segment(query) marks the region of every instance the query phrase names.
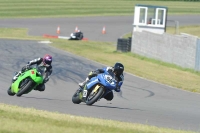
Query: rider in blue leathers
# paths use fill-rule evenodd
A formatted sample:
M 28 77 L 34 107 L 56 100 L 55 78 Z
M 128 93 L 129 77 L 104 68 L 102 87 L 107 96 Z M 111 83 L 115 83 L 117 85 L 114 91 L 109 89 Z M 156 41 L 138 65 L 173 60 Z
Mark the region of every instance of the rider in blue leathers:
M 123 84 L 124 77 L 123 73 L 124 69 L 124 66 L 120 63 L 115 63 L 114 67 L 107 67 L 103 69 L 98 69 L 94 71 L 91 71 L 86 79 L 86 80 L 81 83 L 79 83 L 79 86 L 83 89 L 86 83 L 88 83 L 91 78 L 98 75 L 98 74 L 103 73 L 106 71 L 114 73 L 116 79 L 115 79 L 117 82 L 115 91 L 118 92 L 120 92 L 121 85 Z M 113 93 L 111 90 L 104 98 L 109 101 L 111 101 L 112 100 L 114 96 L 113 97 Z

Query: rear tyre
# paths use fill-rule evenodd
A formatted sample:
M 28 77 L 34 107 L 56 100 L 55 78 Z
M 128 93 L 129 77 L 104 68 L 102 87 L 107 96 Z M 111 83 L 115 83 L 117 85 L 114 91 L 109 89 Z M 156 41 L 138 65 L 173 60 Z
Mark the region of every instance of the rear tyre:
M 16 94 L 12 92 L 11 91 L 11 87 L 9 87 L 9 89 L 7 91 L 8 95 L 13 96 Z
M 78 104 L 82 102 L 81 101 L 79 97 L 80 91 L 80 89 L 78 89 L 74 94 L 72 97 L 72 101 L 74 104 Z
M 104 92 L 104 88 L 102 87 L 101 87 L 97 90 L 98 92 L 97 93 L 93 93 L 93 91 L 90 93 L 86 100 L 86 104 L 88 105 L 92 105 L 93 104 L 99 99 L 100 99 L 100 98 Z
M 28 80 L 27 83 L 25 83 L 16 95 L 19 97 L 27 92 L 29 92 L 30 88 L 31 89 L 33 83 L 34 82 L 29 79 L 25 79 Z M 25 82 L 25 81 L 24 80 L 24 82 Z

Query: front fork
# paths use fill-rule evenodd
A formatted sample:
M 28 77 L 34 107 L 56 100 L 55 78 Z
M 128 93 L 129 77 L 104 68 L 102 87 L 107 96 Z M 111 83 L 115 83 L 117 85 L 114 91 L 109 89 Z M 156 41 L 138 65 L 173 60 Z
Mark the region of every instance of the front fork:
M 88 97 L 90 94 L 91 93 L 97 93 L 99 88 L 103 86 L 99 85 L 96 85 L 94 89 L 93 88 L 91 92 L 89 91 L 88 90 L 86 85 L 80 94 L 81 95 L 80 98 L 82 101 L 83 102 L 85 102 Z M 104 93 L 101 93 L 103 94 L 99 97 L 98 101 L 99 100 L 103 97 L 101 96 L 104 96 Z M 105 93 L 105 90 L 104 91 Z M 107 94 L 107 93 L 106 92 L 106 94 Z

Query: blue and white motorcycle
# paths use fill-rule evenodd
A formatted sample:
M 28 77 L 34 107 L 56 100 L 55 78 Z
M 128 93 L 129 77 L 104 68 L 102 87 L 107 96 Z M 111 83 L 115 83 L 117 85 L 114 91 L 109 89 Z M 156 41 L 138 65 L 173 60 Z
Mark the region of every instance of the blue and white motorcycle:
M 80 104 L 78 103 L 84 102 L 88 105 L 92 105 L 93 104 L 105 96 L 111 91 L 116 89 L 116 84 L 115 75 L 112 73 L 108 73 L 107 71 L 104 73 L 99 74 L 95 77 L 91 78 L 89 82 L 87 83 L 83 89 L 79 88 L 72 97 L 72 102 L 76 104 Z M 123 83 L 119 83 L 120 85 Z

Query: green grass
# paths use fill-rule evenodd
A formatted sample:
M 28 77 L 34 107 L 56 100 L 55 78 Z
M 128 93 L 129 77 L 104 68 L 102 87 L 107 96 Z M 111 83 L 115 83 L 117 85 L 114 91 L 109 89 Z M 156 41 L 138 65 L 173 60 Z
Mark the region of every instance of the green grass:
M 146 0 L 146 1 L 123 0 L 68 0 L 16 0 L 0 0 L 0 18 L 29 17 L 63 17 L 86 16 L 91 16 L 114 15 L 133 15 L 134 13 L 134 6 L 137 4 L 154 5 L 161 6 L 165 6 L 169 8 L 168 13 L 171 14 L 200 14 L 200 2 L 194 2 L 172 1 L 150 1 Z
M 192 26 L 183 26 L 178 29 L 179 33 L 185 33 L 200 37 L 200 25 L 194 25 Z M 176 32 L 175 27 L 168 27 L 166 31 L 168 33 L 172 34 L 176 34 Z
M 192 26 L 183 26 L 179 27 L 177 32 L 179 32 L 177 34 L 184 33 L 190 34 L 196 36 L 200 37 L 200 25 L 194 25 Z M 167 33 L 172 34 L 176 34 L 176 29 L 174 28 L 176 27 L 167 27 L 166 32 Z M 125 35 L 124 34 L 123 38 L 127 38 L 132 36 L 132 33 L 129 33 Z
M 61 114 L 54 112 L 50 112 L 39 110 L 38 110 L 31 108 L 23 108 L 16 106 L 8 105 L 0 103 L 0 133 L 56 133 L 80 133 L 78 132 L 85 133 L 193 133 L 189 131 L 176 130 L 165 128 L 158 128 L 158 127 L 139 124 L 133 123 L 122 122 L 110 120 L 106 120 L 94 118 L 90 118 L 70 115 L 65 114 Z

